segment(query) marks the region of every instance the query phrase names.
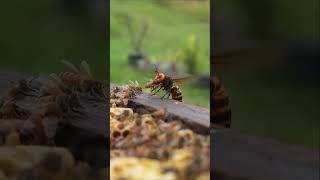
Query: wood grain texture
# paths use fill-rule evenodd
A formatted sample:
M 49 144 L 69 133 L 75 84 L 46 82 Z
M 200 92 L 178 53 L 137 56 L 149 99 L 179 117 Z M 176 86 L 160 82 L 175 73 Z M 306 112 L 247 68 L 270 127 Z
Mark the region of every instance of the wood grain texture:
M 263 180 L 288 180 L 286 179 L 295 180 L 319 180 L 319 150 L 310 150 L 300 146 L 282 143 L 272 139 L 265 138 L 261 138 L 241 133 L 235 130 L 222 128 L 215 126 L 215 132 L 211 137 L 211 151 L 212 157 L 211 166 L 215 175 L 219 176 L 219 179 L 241 179 L 252 180 L 256 179 Z
M 146 93 L 142 93 L 137 95 L 134 99 L 129 100 L 128 107 L 136 108 L 141 107 L 145 109 L 155 110 L 157 109 L 164 108 L 168 111 L 169 119 L 178 119 L 180 120 L 189 127 L 196 132 L 203 134 L 210 134 L 210 109 L 200 107 L 169 99 L 162 99 L 158 96 L 149 96 L 151 95 Z M 111 86 L 112 87 L 115 85 Z

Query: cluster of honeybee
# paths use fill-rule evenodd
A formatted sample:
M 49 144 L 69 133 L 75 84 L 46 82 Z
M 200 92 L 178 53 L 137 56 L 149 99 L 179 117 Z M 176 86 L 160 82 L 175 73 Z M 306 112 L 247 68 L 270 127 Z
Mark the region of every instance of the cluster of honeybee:
M 101 179 L 105 179 L 107 168 L 99 169 L 89 166 L 88 162 L 84 162 L 74 161 L 76 164 L 68 164 L 71 168 L 66 168 L 63 163 L 61 157 L 50 154 L 46 157 L 44 153 L 37 152 L 44 147 L 48 153 L 57 149 L 49 147 L 43 145 L 53 145 L 58 142 L 56 137 L 61 132 L 60 129 L 65 129 L 73 125 L 69 120 L 87 120 L 92 117 L 86 110 L 88 108 L 94 108 L 99 109 L 101 104 L 107 104 L 102 84 L 93 78 L 86 63 L 82 62 L 79 69 L 67 62 L 63 61 L 70 68 L 62 73 L 29 78 L 22 78 L 16 81 L 3 92 L 1 92 L 0 103 L 0 179 Z M 77 160 L 76 157 L 70 157 L 71 161 Z M 101 121 L 105 122 L 105 116 L 102 116 Z M 103 98 L 103 103 L 100 102 Z
M 109 102 L 114 105 L 110 109 L 110 156 L 111 160 L 110 167 L 110 175 L 111 179 L 191 179 L 196 179 L 202 177 L 205 179 L 210 179 L 209 175 L 210 165 L 210 138 L 206 136 L 200 135 L 195 133 L 191 130 L 186 128 L 180 120 L 166 122 L 168 112 L 164 108 L 148 113 L 143 114 L 135 112 L 119 102 L 119 106 L 115 103 L 116 97 Z M 115 88 L 110 91 L 112 95 Z M 149 172 L 149 174 L 141 173 L 139 172 Z M 117 93 L 122 92 L 117 90 Z M 124 97 L 119 95 L 118 97 Z
M 132 81 L 131 80 L 129 85 L 112 87 L 110 93 L 110 106 L 122 107 L 126 107 L 128 103 L 128 100 L 134 98 L 136 95 L 141 93 L 142 91 L 142 89 L 137 81 L 134 82 Z
M 91 73 L 89 65 L 84 61 L 82 61 L 80 67 L 78 68 L 74 66 L 74 65 L 67 61 L 61 61 L 70 69 L 67 71 L 65 71 L 58 74 L 53 73 L 50 75 L 57 83 L 60 87 L 60 88 L 70 92 L 71 90 L 82 93 L 87 93 L 94 97 L 101 97 L 105 95 L 104 93 L 104 89 L 103 84 L 95 79 Z
M 26 127 L 34 130 L 34 132 L 38 131 L 36 122 L 33 122 L 33 118 L 35 117 L 35 113 L 31 112 L 31 110 L 27 108 L 30 107 L 30 104 L 25 105 L 21 102 L 30 97 L 37 97 L 37 92 L 36 88 L 32 87 L 32 82 L 33 78 L 29 80 L 23 78 L 19 80 L 10 87 L 4 95 L 3 102 L 0 107 L 0 134 L 1 144 L 21 144 L 20 137 L 21 133 Z M 40 143 L 40 138 L 32 138 L 36 141 Z M 30 103 L 34 105 L 31 101 Z M 34 136 L 34 134 L 31 135 Z
M 68 70 L 57 75 L 55 74 L 51 74 L 51 78 L 47 78 L 40 80 L 42 78 L 33 78 L 29 80 L 25 79 L 20 80 L 10 88 L 8 90 L 0 107 L 0 134 L 4 144 L 9 132 L 14 132 L 18 133 L 22 144 L 49 144 L 53 143 L 54 139 L 59 123 L 61 123 L 69 113 L 77 113 L 81 114 L 83 108 L 81 102 L 81 98 L 98 100 L 104 98 L 103 88 L 102 84 L 93 78 L 86 62 L 82 62 L 80 68 L 77 68 L 67 61 L 63 61 L 69 68 Z

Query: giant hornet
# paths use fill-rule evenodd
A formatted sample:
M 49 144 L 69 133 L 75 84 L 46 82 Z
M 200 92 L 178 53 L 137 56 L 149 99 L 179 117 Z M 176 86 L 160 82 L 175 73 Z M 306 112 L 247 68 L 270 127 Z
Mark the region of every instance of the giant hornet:
M 228 128 L 231 126 L 231 116 L 232 114 L 230 102 L 230 98 L 228 93 L 220 79 L 216 76 L 211 76 L 210 81 L 211 93 L 210 91 L 211 97 L 211 116 L 210 118 L 212 123 L 222 125 Z M 211 60 L 211 64 L 214 65 L 220 65 L 233 64 L 234 62 L 235 61 L 230 61 L 230 58 L 242 57 L 247 55 L 254 54 L 248 52 L 252 52 L 254 51 L 242 50 L 238 50 L 236 51 L 228 51 L 221 53 L 212 53 L 210 58 Z M 246 63 L 253 63 L 252 61 L 248 60 L 249 58 L 244 58 L 240 60 L 242 61 L 236 61 L 242 63 L 243 63 L 245 59 Z
M 156 74 L 153 80 L 150 80 L 145 86 L 145 88 L 150 88 L 152 93 L 151 95 L 155 95 L 157 93 L 161 90 L 164 90 L 166 93 L 160 98 L 162 99 L 167 95 L 166 99 L 167 98 L 169 98 L 171 96 L 173 100 L 174 100 L 182 102 L 182 93 L 179 87 L 180 86 L 175 85 L 175 83 L 186 81 L 193 78 L 193 77 L 173 78 L 161 72 L 159 72 L 157 67 L 155 67 L 155 72 Z
M 213 76 L 210 81 L 211 91 L 211 122 L 222 125 L 229 128 L 231 125 L 231 110 L 229 96 L 226 90 L 220 80 L 215 76 Z

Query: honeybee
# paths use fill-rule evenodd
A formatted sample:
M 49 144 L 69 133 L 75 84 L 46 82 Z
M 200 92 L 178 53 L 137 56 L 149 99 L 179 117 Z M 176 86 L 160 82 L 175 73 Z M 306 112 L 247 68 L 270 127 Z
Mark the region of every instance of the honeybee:
M 27 111 L 18 107 L 18 105 L 12 100 L 8 100 L 4 102 L 4 103 L 0 109 L 0 118 L 8 119 L 13 118 L 20 118 L 25 119 L 29 115 Z
M 127 87 L 123 89 L 123 93 L 121 98 L 123 99 L 127 98 L 128 99 L 133 98 L 142 91 L 141 87 L 140 87 L 138 82 L 137 81 L 133 82 L 134 81 L 129 81 L 130 83 Z
M 24 132 L 24 136 L 31 138 L 32 139 L 29 139 L 28 143 L 35 144 L 40 143 L 38 144 L 54 145 L 54 141 L 53 139 L 56 133 L 59 122 L 63 120 L 64 112 L 65 111 L 69 109 L 68 104 L 64 104 L 67 102 L 61 102 L 64 100 L 61 95 L 59 95 L 54 99 L 46 102 L 42 102 L 42 104 L 40 107 L 39 111 L 33 113 L 30 117 L 31 122 L 34 126 L 33 130 L 28 130 Z M 30 135 L 31 133 L 31 137 L 29 137 Z
M 14 99 L 14 100 L 19 98 L 23 96 L 36 96 L 33 94 L 31 94 L 35 92 L 35 91 L 30 85 L 30 83 L 36 78 L 33 78 L 29 80 L 25 79 L 20 79 L 17 84 L 16 82 L 13 87 L 9 89 L 8 94 L 9 99 Z M 15 82 L 10 82 L 13 83 Z M 30 93 L 31 91 L 32 93 Z
M 153 80 L 150 80 L 145 86 L 145 88 L 150 88 L 152 94 L 150 95 L 154 95 L 157 93 L 161 90 L 165 90 L 165 94 L 160 98 L 162 99 L 167 95 L 166 99 L 172 96 L 172 99 L 178 101 L 182 102 L 182 93 L 179 87 L 180 86 L 175 85 L 175 83 L 186 81 L 190 79 L 193 79 L 193 77 L 175 78 L 171 78 L 170 76 L 166 75 L 163 73 L 158 71 L 157 67 L 155 67 L 155 72 L 156 74 Z
M 61 62 L 65 64 L 71 71 L 62 72 L 58 75 L 54 73 L 50 74 L 51 77 L 58 82 L 60 86 L 64 89 L 68 89 L 69 88 L 83 92 L 89 92 L 93 94 L 94 95 L 104 95 L 102 83 L 99 82 L 95 80 L 91 73 L 89 65 L 84 61 L 82 61 L 79 69 L 68 61 L 62 60 Z
M 163 119 L 165 118 L 167 114 L 167 110 L 164 108 L 160 108 L 162 109 L 159 109 L 153 112 L 152 115 L 152 116 L 156 118 Z
M 20 115 L 18 115 L 18 110 L 17 112 L 18 106 L 12 101 L 6 101 L 1 108 L 0 114 L 1 116 L 1 118 L 16 118 Z

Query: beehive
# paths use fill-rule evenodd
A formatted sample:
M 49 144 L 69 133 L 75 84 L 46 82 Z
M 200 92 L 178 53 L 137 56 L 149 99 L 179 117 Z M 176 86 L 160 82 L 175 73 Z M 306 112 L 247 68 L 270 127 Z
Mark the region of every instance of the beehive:
M 72 68 L 50 76 L 46 75 L 34 76 L 26 75 L 26 76 L 16 73 L 0 74 L 0 175 L 0 179 L 22 177 L 33 180 L 35 175 L 39 179 L 48 179 L 49 175 L 53 179 L 78 179 L 83 178 L 106 179 L 109 161 L 107 153 L 108 151 L 108 129 L 106 125 L 106 119 L 108 100 L 104 93 L 104 85 L 100 82 L 92 77 L 90 73 L 82 72 L 81 67 L 77 68 L 70 64 Z M 65 154 L 72 157 L 74 164 L 68 165 L 68 169 L 64 168 L 64 163 L 60 157 Z M 55 152 L 55 146 L 60 147 L 63 154 Z M 9 153 L 13 151 L 13 155 Z
M 112 180 L 123 179 L 140 179 L 138 180 L 151 179 L 210 179 L 210 137 L 198 134 L 186 127 L 180 119 L 174 120 L 167 122 L 167 114 L 165 109 L 160 109 L 152 111 L 137 112 L 133 109 L 127 106 L 130 98 L 134 98 L 134 94 L 141 93 L 141 89 L 138 84 L 130 84 L 126 86 L 118 86 L 111 88 L 110 93 L 110 171 L 110 176 Z

